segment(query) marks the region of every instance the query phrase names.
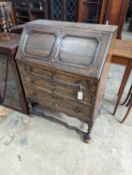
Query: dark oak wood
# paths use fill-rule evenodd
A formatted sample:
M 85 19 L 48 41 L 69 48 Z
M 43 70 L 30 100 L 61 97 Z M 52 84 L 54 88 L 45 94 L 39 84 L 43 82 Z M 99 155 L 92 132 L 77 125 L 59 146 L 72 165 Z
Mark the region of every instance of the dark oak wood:
M 48 19 L 49 17 L 49 11 L 48 0 L 22 0 L 24 1 L 20 0 L 13 0 L 13 6 L 14 12 L 16 19 L 16 24 L 23 24 L 30 21 L 38 19 Z
M 100 1 L 92 0 L 79 0 L 79 4 L 78 17 L 78 22 L 82 22 L 95 23 L 103 22 L 104 13 L 106 9 L 106 0 L 98 0 Z
M 45 21 L 40 20 L 29 23 L 25 26 L 20 43 L 16 58 L 20 73 L 26 97 L 30 108 L 30 112 L 34 111 L 35 105 L 39 105 L 42 107 L 47 107 L 64 113 L 69 116 L 74 117 L 88 124 L 89 129 L 87 134 L 85 134 L 84 139 L 86 142 L 90 137 L 90 132 L 92 128 L 93 122 L 99 112 L 104 91 L 106 79 L 108 72 L 108 68 L 110 64 L 111 54 L 110 48 L 117 29 L 115 26 L 95 25 L 69 23 L 67 22 Z
M 27 114 L 28 112 L 27 105 L 24 96 L 24 92 L 22 87 L 21 82 L 19 75 L 18 69 L 16 64 L 15 57 L 19 42 L 20 38 L 20 35 L 8 33 L 0 33 L 0 104 L 4 105 L 8 107 L 12 108 Z M 14 100 L 11 100 L 12 99 Z
M 126 71 L 125 71 L 121 85 L 119 90 L 118 97 L 114 110 L 113 114 L 114 116 L 116 112 L 118 107 L 123 94 L 125 87 L 131 72 L 132 68 L 132 62 L 131 59 L 128 63 L 127 68 L 126 66 Z
M 121 35 L 125 19 L 127 12 L 129 1 L 130 0 L 109 0 L 107 4 L 106 13 L 104 20 L 104 23 L 107 22 L 112 25 L 118 25 L 118 29 L 117 36 L 118 39 L 121 39 Z
M 126 65 L 126 69 L 124 73 L 124 75 L 125 77 L 126 75 L 128 70 L 127 67 L 129 66 L 129 62 L 131 62 L 132 58 L 132 41 L 120 40 L 115 40 L 115 46 L 113 50 L 112 60 L 111 62 L 116 64 L 125 65 Z M 118 93 L 119 94 L 121 87 L 121 85 Z M 124 80 L 125 78 L 123 77 L 123 78 Z
M 115 46 L 113 50 L 113 53 L 111 62 L 117 64 L 124 65 L 128 65 L 129 60 L 132 59 L 132 41 L 129 41 L 116 39 L 115 42 Z
M 126 14 L 127 12 L 129 0 L 101 0 L 97 1 L 91 0 L 80 0 L 79 3 L 78 17 L 78 21 L 81 22 L 98 23 L 103 24 L 107 23 L 111 25 L 117 25 L 118 27 L 117 38 L 120 39 L 121 39 L 121 35 L 125 19 Z
M 114 116 L 117 110 L 123 94 L 124 90 L 126 86 L 126 84 L 131 73 L 132 67 L 132 43 L 131 41 L 115 40 L 115 46 L 113 50 L 112 61 L 114 63 L 118 64 L 122 64 L 126 65 L 126 67 L 123 77 L 119 90 L 118 95 L 118 97 L 114 110 L 113 114 Z M 130 104 L 128 103 L 129 106 L 127 112 L 125 116 L 121 122 L 122 123 L 124 122 L 128 115 L 130 111 L 131 107 L 131 96 L 130 99 Z M 130 92 L 129 92 L 127 97 L 124 103 L 124 104 L 128 101 L 129 97 L 131 94 L 131 89 L 130 87 Z

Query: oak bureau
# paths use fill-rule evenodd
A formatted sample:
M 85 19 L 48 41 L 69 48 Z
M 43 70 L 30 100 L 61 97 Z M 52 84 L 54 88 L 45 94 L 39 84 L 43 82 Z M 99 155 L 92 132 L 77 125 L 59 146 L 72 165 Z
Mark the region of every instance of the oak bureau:
M 74 117 L 88 124 L 88 132 L 84 135 L 84 139 L 87 143 L 90 137 L 90 132 L 95 118 L 98 114 L 101 106 L 109 66 L 111 57 L 112 39 L 116 36 L 117 26 L 96 25 L 76 23 L 62 22 L 43 20 L 38 20 L 26 24 L 21 39 L 16 58 L 24 89 L 27 102 L 31 112 L 35 104 L 39 105 L 42 107 L 47 107 L 56 111 L 59 111 L 64 113 L 71 117 Z

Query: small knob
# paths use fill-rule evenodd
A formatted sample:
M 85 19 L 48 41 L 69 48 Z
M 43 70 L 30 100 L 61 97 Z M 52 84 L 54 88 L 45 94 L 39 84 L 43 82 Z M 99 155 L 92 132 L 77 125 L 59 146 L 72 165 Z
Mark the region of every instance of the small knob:
M 56 96 L 55 92 L 56 92 L 53 88 L 52 92 L 52 96 L 55 97 Z
M 55 90 L 53 89 L 52 88 L 52 93 L 55 94 Z
M 55 105 L 53 106 L 58 107 L 58 104 L 56 103 L 53 104 Z
M 54 80 L 55 80 L 55 74 L 52 74 L 51 79 Z
M 81 112 L 80 108 L 78 106 L 76 109 L 76 112 Z

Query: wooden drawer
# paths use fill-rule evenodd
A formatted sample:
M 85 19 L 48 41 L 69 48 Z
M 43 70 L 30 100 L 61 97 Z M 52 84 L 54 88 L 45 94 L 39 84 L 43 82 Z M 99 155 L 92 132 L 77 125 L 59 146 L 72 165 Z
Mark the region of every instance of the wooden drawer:
M 72 117 L 76 117 L 81 120 L 86 122 L 88 118 L 89 118 L 91 113 L 93 109 L 93 107 L 83 104 L 74 100 L 65 99 L 60 96 L 59 95 L 54 93 L 50 93 L 49 91 L 43 91 L 39 89 L 39 91 L 35 89 L 30 87 L 28 87 L 28 95 L 27 98 L 32 102 L 38 103 L 40 105 L 44 107 L 47 107 L 53 109 L 57 111 L 59 111 L 71 116 Z M 30 91 L 29 89 L 30 88 Z
M 55 94 L 62 97 L 62 98 L 72 100 L 78 101 L 81 103 L 87 104 L 88 105 L 93 106 L 95 99 L 96 89 L 97 85 L 96 81 L 92 80 L 89 80 L 81 79 L 81 77 L 78 77 L 71 74 L 65 73 L 61 73 L 53 71 L 49 71 L 49 70 L 31 67 L 29 68 L 31 69 L 26 69 L 24 79 L 24 84 L 28 86 L 32 87 L 36 90 L 35 91 L 43 90 L 41 91 L 47 91 L 52 94 Z M 82 100 L 78 100 L 78 92 L 81 91 L 82 91 L 83 95 L 83 99 Z

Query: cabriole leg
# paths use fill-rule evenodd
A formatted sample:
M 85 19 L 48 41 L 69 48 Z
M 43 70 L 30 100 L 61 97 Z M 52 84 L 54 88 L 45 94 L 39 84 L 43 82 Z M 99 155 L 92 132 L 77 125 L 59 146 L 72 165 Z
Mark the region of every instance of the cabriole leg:
M 93 126 L 93 121 L 92 120 L 88 122 L 88 132 L 84 134 L 84 141 L 85 143 L 89 143 L 90 139 L 90 136 L 91 130 Z

